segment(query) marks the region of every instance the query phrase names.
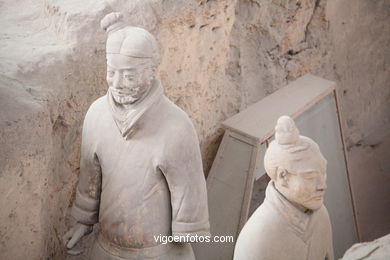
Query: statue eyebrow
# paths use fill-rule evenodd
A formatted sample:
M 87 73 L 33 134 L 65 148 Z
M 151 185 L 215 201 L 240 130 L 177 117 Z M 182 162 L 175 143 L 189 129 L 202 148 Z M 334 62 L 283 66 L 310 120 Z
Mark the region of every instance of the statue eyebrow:
M 324 174 L 324 172 L 316 170 L 312 169 L 314 170 L 308 169 L 310 170 L 306 170 L 300 173 L 301 175 L 306 176 L 310 176 L 314 174 L 315 173 Z
M 307 175 L 311 175 L 316 172 L 318 171 L 312 170 L 306 170 L 308 171 L 304 171 L 299 174 Z
M 301 174 L 309 175 L 315 172 L 317 172 L 317 170 L 313 169 L 308 169 L 300 171 L 298 173 L 295 171 L 287 171 L 288 173 L 298 175 L 303 175 Z
M 291 174 L 295 175 L 306 176 L 308 177 L 313 175 L 315 171 L 316 173 L 317 171 L 313 169 L 309 169 L 302 171 L 298 173 L 294 172 L 287 171 Z
M 116 67 L 109 64 L 107 64 L 107 68 L 112 69 L 116 69 L 122 71 L 127 70 L 132 71 L 136 71 L 136 68 L 132 67 L 116 68 Z

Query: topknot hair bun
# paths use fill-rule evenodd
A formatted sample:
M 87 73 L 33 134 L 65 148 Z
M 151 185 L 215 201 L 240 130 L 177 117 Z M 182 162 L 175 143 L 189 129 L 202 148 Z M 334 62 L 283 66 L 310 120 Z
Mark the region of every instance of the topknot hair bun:
M 281 116 L 278 120 L 275 129 L 275 139 L 278 144 L 283 145 L 287 145 L 296 143 L 299 139 L 299 131 L 296 126 L 292 118 L 288 116 Z
M 108 34 L 121 28 L 124 27 L 123 21 L 123 15 L 119 12 L 113 12 L 108 14 L 102 19 L 100 24 L 102 29 L 105 30 L 107 34 Z

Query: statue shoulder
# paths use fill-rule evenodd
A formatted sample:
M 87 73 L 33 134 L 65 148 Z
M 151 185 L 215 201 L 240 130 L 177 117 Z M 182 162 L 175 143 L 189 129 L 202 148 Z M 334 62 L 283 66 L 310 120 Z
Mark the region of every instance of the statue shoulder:
M 274 235 L 278 233 L 283 234 L 285 231 L 285 227 L 280 227 L 284 224 L 281 223 L 282 219 L 274 208 L 267 203 L 263 203 L 263 204 L 259 206 L 249 219 L 242 230 L 239 237 L 237 242 L 242 239 L 241 243 L 249 245 L 249 246 L 253 244 L 254 247 L 257 247 L 263 244 L 266 248 L 270 246 L 268 243 L 270 242 L 269 237 Z
M 102 110 L 106 109 L 107 104 L 106 99 L 107 99 L 106 95 L 101 97 L 100 97 L 94 101 L 92 103 L 89 107 L 86 114 L 86 119 L 87 117 L 96 116 L 102 112 Z
M 272 213 L 260 206 L 257 210 L 251 217 L 246 224 L 239 235 L 235 248 L 234 256 L 234 260 L 259 259 L 283 259 L 278 257 L 279 248 L 276 246 L 278 245 L 273 238 L 278 238 L 283 237 L 283 233 L 279 227 L 278 217 L 274 218 Z
M 87 127 L 88 126 L 95 126 L 98 121 L 99 123 L 102 119 L 103 114 L 104 115 L 107 110 L 107 107 L 106 96 L 102 96 L 94 101 L 90 106 L 87 111 L 84 118 L 83 128 Z
M 321 227 L 323 234 L 326 235 L 331 236 L 332 230 L 331 221 L 327 210 L 325 206 L 323 204 L 322 206 L 317 212 L 317 222 Z
M 183 131 L 195 131 L 194 125 L 193 124 L 190 118 L 186 112 L 166 97 L 164 97 L 164 99 L 162 103 L 162 107 L 159 108 L 159 113 L 163 112 L 166 115 L 162 118 L 164 118 L 165 122 L 171 126 L 170 129 L 173 131 L 177 132 L 182 130 Z

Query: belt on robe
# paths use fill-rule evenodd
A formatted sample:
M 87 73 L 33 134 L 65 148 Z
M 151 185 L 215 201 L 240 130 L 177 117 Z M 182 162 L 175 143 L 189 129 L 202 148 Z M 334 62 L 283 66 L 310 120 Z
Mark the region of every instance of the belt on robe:
M 123 247 L 114 244 L 109 241 L 100 233 L 97 238 L 97 241 L 102 248 L 110 254 L 123 258 L 127 259 L 142 258 L 155 258 L 164 255 L 168 253 L 172 247 L 171 243 L 159 244 L 155 246 L 144 248 L 133 248 Z

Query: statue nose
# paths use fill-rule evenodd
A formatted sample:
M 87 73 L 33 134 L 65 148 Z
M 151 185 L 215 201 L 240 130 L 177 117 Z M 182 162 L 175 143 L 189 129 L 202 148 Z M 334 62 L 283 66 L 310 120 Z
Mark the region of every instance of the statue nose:
M 326 175 L 320 175 L 318 179 L 317 180 L 317 189 L 320 190 L 326 190 L 327 188 L 326 179 Z
M 114 76 L 113 81 L 113 88 L 118 89 L 122 88 L 121 85 L 121 78 L 119 74 L 117 72 Z

